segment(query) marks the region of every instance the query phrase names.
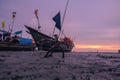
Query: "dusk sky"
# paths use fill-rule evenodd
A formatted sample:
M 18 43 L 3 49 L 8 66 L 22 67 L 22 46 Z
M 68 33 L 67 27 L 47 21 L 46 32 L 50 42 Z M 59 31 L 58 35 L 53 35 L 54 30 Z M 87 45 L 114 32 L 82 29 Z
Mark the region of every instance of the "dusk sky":
M 120 0 L 70 0 L 65 18 L 64 23 L 62 27 L 64 29 L 64 33 L 68 36 L 72 38 L 75 44 L 73 51 L 118 51 L 116 50 L 120 49 Z M 24 37 L 31 38 L 31 36 L 27 33 L 26 32 L 27 29 L 23 26 L 26 25 L 30 26 L 34 28 L 37 27 L 37 22 L 36 18 L 34 14 L 34 10 L 37 9 L 38 9 L 38 14 L 40 22 L 41 27 L 42 25 L 41 32 L 42 32 L 48 35 L 51 35 L 55 24 L 52 19 L 60 10 L 61 16 L 62 19 L 63 17 L 64 11 L 66 4 L 67 0 L 0 0 L 0 22 L 5 21 L 5 30 L 9 30 L 8 29 L 9 24 L 11 27 L 12 23 L 12 12 L 16 12 L 15 25 L 14 23 L 13 32 L 14 32 L 18 30 L 23 30 L 23 32 L 22 36 Z M 56 33 L 58 32 L 56 28 Z M 2 29 L 1 25 L 0 28 L 1 29 Z

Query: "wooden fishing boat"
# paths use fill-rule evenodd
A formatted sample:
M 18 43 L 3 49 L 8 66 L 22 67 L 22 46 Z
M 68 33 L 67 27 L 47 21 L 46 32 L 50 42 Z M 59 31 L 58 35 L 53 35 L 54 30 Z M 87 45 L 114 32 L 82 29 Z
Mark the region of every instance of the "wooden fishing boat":
M 35 49 L 35 44 L 33 44 L 31 39 L 24 38 L 13 36 L 15 37 L 7 36 L 6 35 L 5 39 L 1 39 L 0 42 L 0 51 L 34 51 Z
M 9 31 L 4 30 L 5 24 L 4 20 L 3 22 L 2 20 L 2 26 L 3 30 L 0 30 L 0 51 L 34 51 L 35 49 L 35 44 L 32 43 L 32 39 L 24 38 L 20 36 L 17 35 L 22 34 L 22 30 L 18 31 L 17 31 L 14 33 L 12 33 L 13 25 L 14 27 L 14 22 L 16 14 L 16 12 L 13 12 L 12 15 L 12 20 L 13 18 L 11 29 L 7 30 Z M 10 26 L 9 27 L 10 29 Z
M 25 38 L 15 35 L 16 34 L 11 35 L 11 33 L 4 30 L 0 30 L 1 34 L 0 35 L 0 51 L 31 51 L 35 50 L 35 44 L 32 43 L 32 39 Z
M 25 26 L 29 31 L 29 32 L 33 38 L 35 42 L 35 43 L 37 46 L 39 50 L 43 50 L 48 51 L 56 42 L 56 40 L 55 39 L 51 37 L 36 30 L 30 27 L 25 25 Z M 58 52 L 61 51 L 61 48 L 65 50 L 67 52 L 71 52 L 73 47 L 74 47 L 74 44 L 72 40 L 66 41 L 68 40 L 62 40 L 60 41 L 59 39 L 59 44 L 60 42 L 59 46 L 61 47 L 56 48 L 54 51 Z
M 28 29 L 28 33 L 30 33 L 34 40 L 36 45 L 37 45 L 38 49 L 41 50 L 46 50 L 47 51 L 51 48 L 56 44 L 56 40 L 59 44 L 59 47 L 55 48 L 54 51 L 59 51 L 63 50 L 68 52 L 72 51 L 72 50 L 74 46 L 74 44 L 72 40 L 68 37 L 67 38 L 64 34 L 64 39 L 63 37 L 61 41 L 60 38 L 59 40 L 61 31 L 63 34 L 64 29 L 63 31 L 63 24 L 67 8 L 69 0 L 67 0 L 67 4 L 65 9 L 63 19 L 61 24 L 61 16 L 59 11 L 53 18 L 52 18 L 55 23 L 55 27 L 54 26 L 52 37 L 45 34 L 41 32 L 39 32 L 39 30 L 41 27 L 39 23 L 38 10 L 37 8 L 34 13 L 37 19 L 38 23 L 38 30 L 34 29 L 33 28 L 26 25 L 24 26 Z M 54 35 L 55 29 L 56 28 L 60 30 L 58 31 L 60 31 L 58 36 L 55 36 L 54 37 L 53 39 L 53 34 L 54 36 L 55 34 Z

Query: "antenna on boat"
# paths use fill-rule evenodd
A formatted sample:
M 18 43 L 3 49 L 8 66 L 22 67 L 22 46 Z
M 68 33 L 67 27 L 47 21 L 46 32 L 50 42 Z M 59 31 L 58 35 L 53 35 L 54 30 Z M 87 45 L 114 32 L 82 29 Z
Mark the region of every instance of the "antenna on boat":
M 13 20 L 12 22 L 11 33 L 14 25 L 15 18 L 16 16 L 16 12 L 12 12 L 12 18 Z
M 35 9 L 34 13 L 38 22 L 38 29 L 39 31 L 41 27 L 39 21 L 38 13 L 38 9 Z
M 61 25 L 63 28 L 63 25 L 66 13 L 68 6 L 69 0 L 67 0 L 67 2 L 64 13 Z M 64 30 L 62 30 L 62 34 L 60 30 L 59 35 L 60 38 L 60 35 L 64 34 L 64 36 L 65 36 L 64 32 L 63 34 Z

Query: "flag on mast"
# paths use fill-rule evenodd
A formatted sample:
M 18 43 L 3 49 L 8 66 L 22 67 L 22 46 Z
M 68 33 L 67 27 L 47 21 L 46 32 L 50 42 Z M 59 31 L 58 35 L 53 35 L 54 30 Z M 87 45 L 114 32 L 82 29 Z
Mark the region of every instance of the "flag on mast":
M 5 26 L 5 21 L 3 21 L 1 23 L 3 29 Z
M 61 29 L 61 21 L 60 12 L 59 12 L 52 18 L 55 22 L 55 27 L 57 27 L 60 31 Z
M 41 27 L 39 21 L 38 13 L 38 9 L 35 9 L 34 13 L 37 19 L 38 23 L 38 29 L 42 28 Z
M 12 12 L 12 18 L 14 19 L 16 16 L 16 12 Z
M 34 13 L 37 19 L 38 19 L 38 9 L 35 9 Z

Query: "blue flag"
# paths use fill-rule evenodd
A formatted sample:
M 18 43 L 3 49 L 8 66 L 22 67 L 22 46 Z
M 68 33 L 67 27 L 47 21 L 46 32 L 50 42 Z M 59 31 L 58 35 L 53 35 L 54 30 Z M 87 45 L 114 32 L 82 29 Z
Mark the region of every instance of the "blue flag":
M 60 30 L 61 30 L 61 21 L 60 12 L 59 12 L 56 14 L 57 15 L 52 18 L 55 22 L 55 26 Z

